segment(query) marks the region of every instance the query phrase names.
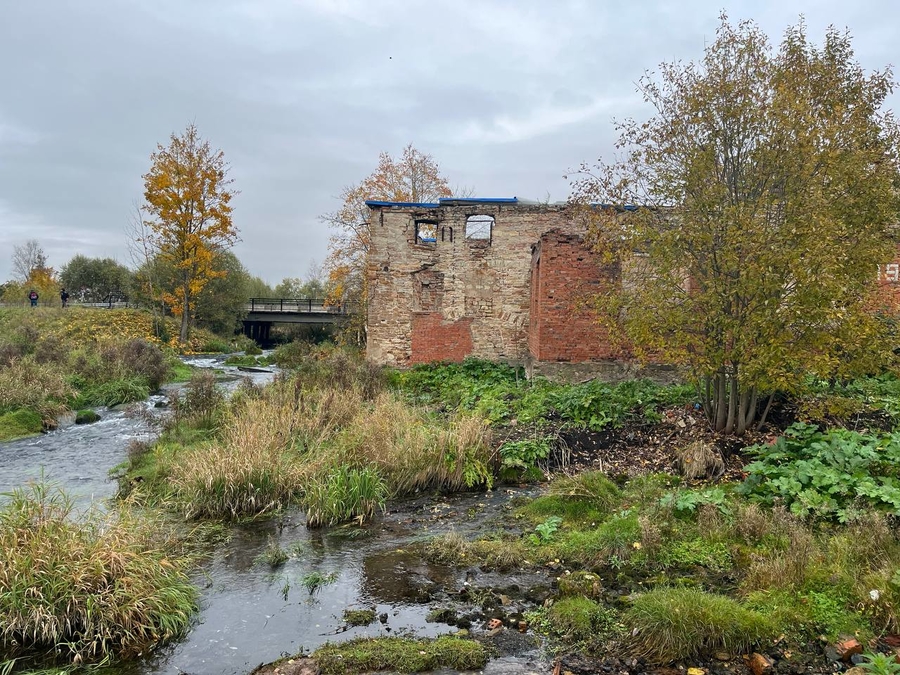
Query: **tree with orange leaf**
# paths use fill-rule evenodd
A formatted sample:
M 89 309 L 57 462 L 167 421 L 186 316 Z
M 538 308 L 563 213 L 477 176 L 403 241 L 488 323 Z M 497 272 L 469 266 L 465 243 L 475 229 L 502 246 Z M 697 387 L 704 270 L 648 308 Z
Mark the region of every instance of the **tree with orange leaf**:
M 409 144 L 396 159 L 386 152 L 380 154 L 378 165 L 374 172 L 357 184 L 346 187 L 341 193 L 342 207 L 335 212 L 324 215 L 321 219 L 335 230 L 330 240 L 329 255 L 325 262 L 330 290 L 329 301 L 335 304 L 348 302 L 357 305 L 356 320 L 352 326 L 361 336 L 365 320 L 365 267 L 370 241 L 369 209 L 365 205 L 365 200 L 377 200 L 411 202 L 432 202 L 452 195 L 448 180 L 441 175 L 439 165 L 431 155 L 424 154 Z
M 237 192 L 230 188 L 233 180 L 227 177 L 229 167 L 221 150 L 213 150 L 208 141 L 201 138 L 195 125 L 190 124 L 180 136 L 173 133 L 167 147 L 158 144 L 157 151 L 152 154 L 150 171 L 144 175 L 144 213 L 148 215 L 143 236 L 162 261 L 169 263 L 177 270 L 177 285 L 163 291 L 163 298 L 174 314 L 181 317 L 180 341 L 183 345 L 188 340 L 196 298 L 210 280 L 223 275 L 214 263 L 217 253 L 237 241 L 237 231 L 232 222 L 232 199 Z

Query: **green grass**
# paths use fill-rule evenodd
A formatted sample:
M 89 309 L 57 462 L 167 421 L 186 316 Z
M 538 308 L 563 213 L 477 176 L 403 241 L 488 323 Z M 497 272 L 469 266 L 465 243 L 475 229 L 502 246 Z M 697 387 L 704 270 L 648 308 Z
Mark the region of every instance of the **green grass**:
M 560 599 L 531 617 L 533 623 L 539 632 L 550 637 L 556 646 L 572 652 L 593 653 L 600 651 L 607 642 L 619 629 L 616 613 L 602 604 L 586 597 L 571 596 Z
M 454 670 L 473 670 L 481 668 L 487 662 L 487 653 L 485 647 L 476 641 L 446 636 L 433 640 L 392 637 L 369 639 L 364 638 L 321 647 L 311 654 L 323 675 L 350 675 L 381 671 L 394 671 L 400 673 L 414 673 L 446 668 Z
M 624 622 L 632 636 L 632 649 L 634 654 L 653 663 L 664 664 L 679 660 L 696 658 L 720 650 L 736 654 L 746 653 L 756 645 L 775 634 L 776 628 L 772 621 L 763 614 L 747 609 L 733 599 L 699 590 L 683 588 L 658 588 L 638 597 L 624 616 Z
M 343 619 L 346 624 L 350 626 L 367 626 L 374 622 L 376 618 L 376 610 L 371 608 L 365 609 L 346 609 L 343 613 Z
M 7 441 L 28 436 L 37 434 L 42 431 L 42 422 L 40 414 L 32 410 L 21 409 L 0 415 L 0 441 Z
M 156 541 L 157 529 L 144 517 L 139 521 L 127 511 L 105 516 L 93 513 L 80 517 L 74 514 L 72 503 L 64 493 L 44 484 L 15 490 L 0 512 L 0 624 L 0 658 L 47 658 L 67 663 L 133 656 L 167 640 L 181 635 L 188 627 L 196 606 L 197 593 L 185 574 L 186 561 L 173 551 L 168 552 Z
M 323 476 L 317 476 L 306 484 L 302 502 L 307 512 L 307 526 L 312 527 L 335 524 L 351 520 L 356 520 L 361 523 L 372 518 L 377 511 L 383 510 L 388 494 L 388 487 L 377 471 L 369 468 L 354 469 L 342 464 Z

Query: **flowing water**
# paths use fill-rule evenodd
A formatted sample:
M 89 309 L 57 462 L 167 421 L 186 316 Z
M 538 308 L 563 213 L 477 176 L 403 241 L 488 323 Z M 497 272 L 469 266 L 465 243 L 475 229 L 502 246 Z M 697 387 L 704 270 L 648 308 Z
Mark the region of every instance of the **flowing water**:
M 428 637 L 454 632 L 457 628 L 425 620 L 432 607 L 453 604 L 459 591 L 469 587 L 505 589 L 513 598 L 547 581 L 538 575 L 493 575 L 474 570 L 460 572 L 426 562 L 409 549 L 425 538 L 452 528 L 462 532 L 472 531 L 501 510 L 515 491 L 495 491 L 491 493 L 410 500 L 371 525 L 308 530 L 300 513 L 290 513 L 276 519 L 231 527 L 225 541 L 216 545 L 194 578 L 201 591 L 200 614 L 186 637 L 134 662 L 117 666 L 115 672 L 122 675 L 167 674 L 246 674 L 260 664 L 293 654 L 312 650 L 326 642 L 362 636 L 405 635 Z M 152 438 L 152 430 L 143 417 L 123 410 L 98 409 L 101 420 L 93 425 L 69 425 L 38 437 L 0 444 L 0 493 L 41 477 L 59 484 L 83 505 L 113 496 L 116 487 L 108 471 L 125 460 L 130 442 Z M 506 630 L 510 635 L 502 657 L 493 659 L 482 672 L 497 675 L 513 675 L 548 671 L 530 637 Z M 222 386 L 235 387 L 241 374 L 263 384 L 273 376 L 266 373 L 240 373 L 223 366 L 221 358 L 186 358 L 194 366 L 232 370 L 234 378 Z M 343 620 L 344 609 L 372 609 L 376 610 L 376 622 L 364 627 L 347 627 Z M 268 547 L 276 544 L 291 555 L 285 563 L 275 568 L 260 559 Z M 143 404 L 152 414 L 166 414 L 156 405 L 172 395 L 172 391 L 159 393 Z M 316 573 L 328 581 L 311 593 L 307 586 Z M 482 628 L 473 623 L 473 633 Z

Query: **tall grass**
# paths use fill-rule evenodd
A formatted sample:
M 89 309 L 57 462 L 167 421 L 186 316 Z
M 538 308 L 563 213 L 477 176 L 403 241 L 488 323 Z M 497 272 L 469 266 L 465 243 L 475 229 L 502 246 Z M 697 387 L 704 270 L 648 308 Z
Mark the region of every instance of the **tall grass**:
M 289 408 L 270 404 L 266 399 L 247 400 L 240 411 L 225 421 L 220 440 L 186 449 L 173 460 L 169 481 L 173 499 L 186 518 L 223 518 L 234 519 L 262 514 L 283 508 L 296 499 L 300 492 L 301 476 L 294 447 L 292 431 L 295 411 Z
M 92 513 L 79 517 L 73 513 L 73 504 L 65 494 L 43 483 L 14 491 L 0 513 L 0 652 L 6 658 L 37 656 L 78 662 L 136 654 L 155 644 L 180 635 L 185 630 L 196 607 L 196 590 L 189 584 L 183 559 L 171 556 L 154 540 L 154 528 L 125 510 L 115 516 Z
M 74 395 L 75 390 L 68 382 L 63 370 L 55 364 L 37 363 L 31 356 L 12 360 L 7 367 L 0 367 L 0 412 L 7 412 L 23 408 L 34 410 L 40 414 L 45 423 L 50 423 L 60 414 L 67 410 L 67 401 Z
M 297 373 L 281 377 L 265 389 L 236 397 L 228 406 L 211 442 L 189 447 L 167 458 L 167 490 L 186 517 L 229 518 L 254 517 L 298 502 L 308 510 L 310 526 L 372 517 L 389 498 L 428 488 L 457 489 L 492 483 L 493 459 L 486 422 L 473 414 L 461 414 L 443 420 L 410 405 L 395 394 L 382 390 L 377 370 L 339 351 L 297 366 Z M 203 425 L 197 416 L 184 415 L 184 424 Z M 178 404 L 177 411 L 190 409 L 188 402 Z

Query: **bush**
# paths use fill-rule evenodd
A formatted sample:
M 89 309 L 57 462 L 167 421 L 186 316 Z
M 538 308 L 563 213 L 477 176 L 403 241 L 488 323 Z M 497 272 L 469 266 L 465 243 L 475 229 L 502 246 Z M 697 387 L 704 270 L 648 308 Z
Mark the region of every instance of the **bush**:
M 175 505 L 188 518 L 219 518 L 234 519 L 277 511 L 292 503 L 300 493 L 302 474 L 297 457 L 291 450 L 296 411 L 288 407 L 274 406 L 262 399 L 245 401 L 240 412 L 227 420 L 221 432 L 221 439 L 210 444 L 201 444 L 179 453 L 172 466 L 168 483 Z
M 184 562 L 160 549 L 152 539 L 153 528 L 144 520 L 134 522 L 127 512 L 103 517 L 95 513 L 77 519 L 71 501 L 61 492 L 41 483 L 27 489 L 16 489 L 0 512 L 0 633 L 0 651 L 10 658 L 24 656 L 58 658 L 65 662 L 97 660 L 110 656 L 132 656 L 186 631 L 196 606 L 196 592 L 186 576 Z
M 413 402 L 432 405 L 436 404 L 452 409 L 459 408 L 477 412 L 494 424 L 515 421 L 519 424 L 545 424 L 548 416 L 555 414 L 569 426 L 599 431 L 610 426 L 619 427 L 627 422 L 640 420 L 659 421 L 659 407 L 690 402 L 694 395 L 693 389 L 686 385 L 662 387 L 648 380 L 630 381 L 615 385 L 594 381 L 576 385 L 553 383 L 543 379 L 526 380 L 521 370 L 507 365 L 467 358 L 463 363 L 417 366 L 404 372 L 393 372 L 390 378 L 391 384 L 405 392 Z
M 205 370 L 201 370 L 192 373 L 183 394 L 173 400 L 174 415 L 172 419 L 176 423 L 186 423 L 197 429 L 209 430 L 215 427 L 221 414 L 224 410 L 225 396 L 216 383 L 215 374 Z
M 633 637 L 632 648 L 635 655 L 660 664 L 698 657 L 720 649 L 737 654 L 745 653 L 754 645 L 774 634 L 774 627 L 764 615 L 747 609 L 733 599 L 693 589 L 679 588 L 659 588 L 638 597 L 631 608 L 625 613 L 624 620 Z
M 131 339 L 108 354 L 116 361 L 130 374 L 143 378 L 152 391 L 158 390 L 169 374 L 169 365 L 165 355 L 159 347 L 144 339 Z
M 116 405 L 145 400 L 149 395 L 150 391 L 144 378 L 135 376 L 106 381 L 99 384 L 86 386 L 76 401 L 81 406 L 104 406 L 111 407 Z
M 900 515 L 900 433 L 866 435 L 844 429 L 835 429 L 823 432 L 814 426 L 798 423 L 793 425 L 772 445 L 755 445 L 745 450 L 757 460 L 744 467 L 749 474 L 740 491 L 770 505 L 777 499 L 788 505 L 792 513 L 802 517 L 811 516 L 846 522 L 862 505 Z

